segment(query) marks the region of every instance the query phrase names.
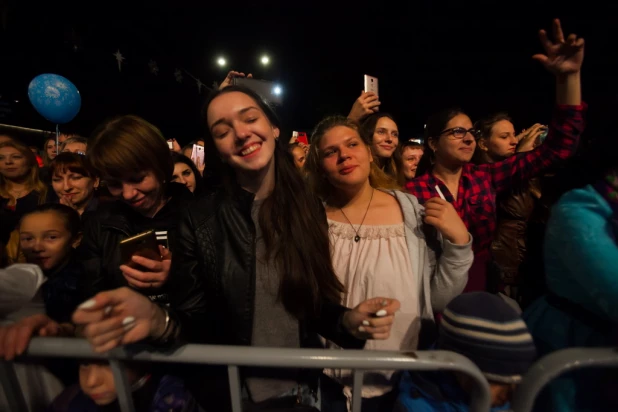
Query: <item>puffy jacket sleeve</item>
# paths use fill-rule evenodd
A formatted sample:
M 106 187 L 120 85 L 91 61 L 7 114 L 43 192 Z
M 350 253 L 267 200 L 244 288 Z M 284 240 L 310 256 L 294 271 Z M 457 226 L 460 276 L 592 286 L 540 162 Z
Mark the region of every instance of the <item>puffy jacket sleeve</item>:
M 180 325 L 180 335 L 183 340 L 196 343 L 209 343 L 208 334 L 207 307 L 205 297 L 202 262 L 197 237 L 196 224 L 189 209 L 185 209 L 180 218 L 177 235 L 174 240 L 172 262 L 168 284 L 169 286 L 170 314 Z

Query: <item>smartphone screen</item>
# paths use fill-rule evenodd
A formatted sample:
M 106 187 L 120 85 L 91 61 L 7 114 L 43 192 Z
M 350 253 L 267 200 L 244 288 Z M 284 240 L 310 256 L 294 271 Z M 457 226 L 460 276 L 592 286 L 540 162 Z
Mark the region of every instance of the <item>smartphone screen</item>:
M 364 75 L 364 91 L 367 92 L 372 92 L 378 95 L 378 78 L 367 75 Z
M 168 147 L 171 151 L 173 148 L 173 142 L 171 141 L 167 141 Z

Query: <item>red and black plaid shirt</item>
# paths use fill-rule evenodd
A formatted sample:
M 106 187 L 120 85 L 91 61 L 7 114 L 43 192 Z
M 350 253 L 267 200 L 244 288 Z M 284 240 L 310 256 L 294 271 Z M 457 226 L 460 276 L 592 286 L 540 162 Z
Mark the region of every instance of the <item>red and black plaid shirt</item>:
M 503 161 L 491 164 L 477 165 L 469 163 L 464 165 L 460 181 L 456 200 L 442 181 L 429 173 L 414 179 L 406 184 L 407 191 L 417 197 L 421 204 L 430 199 L 439 196 L 435 185 L 439 186 L 447 201 L 452 203 L 473 237 L 473 250 L 478 253 L 489 249 L 496 226 L 496 194 L 509 190 L 512 186 L 522 183 L 535 176 L 558 161 L 569 158 L 575 153 L 584 125 L 583 114 L 585 110 L 585 104 L 577 106 L 557 106 L 545 142 L 535 150 L 515 155 Z

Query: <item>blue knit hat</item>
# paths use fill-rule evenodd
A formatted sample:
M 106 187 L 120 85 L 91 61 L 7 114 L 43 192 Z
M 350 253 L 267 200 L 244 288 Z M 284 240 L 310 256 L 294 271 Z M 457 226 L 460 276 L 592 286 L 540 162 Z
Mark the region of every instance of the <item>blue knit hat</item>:
M 516 383 L 520 381 L 522 376 L 536 359 L 536 348 L 526 325 L 519 314 L 499 296 L 484 292 L 474 292 L 460 295 L 451 301 L 445 309 L 440 326 L 438 345 L 440 349 L 452 351 L 464 355 L 474 362 L 489 380 L 504 383 Z

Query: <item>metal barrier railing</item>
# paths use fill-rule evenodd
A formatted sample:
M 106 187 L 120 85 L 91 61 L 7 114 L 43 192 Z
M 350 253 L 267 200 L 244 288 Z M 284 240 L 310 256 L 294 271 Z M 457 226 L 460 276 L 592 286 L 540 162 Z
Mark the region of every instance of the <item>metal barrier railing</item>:
M 532 411 L 536 399 L 540 392 L 549 382 L 565 373 L 581 369 L 597 367 L 610 368 L 618 368 L 618 350 L 615 348 L 571 348 L 558 351 L 545 356 L 536 362 L 528 371 L 524 377 L 516 392 L 513 400 L 512 407 L 514 412 L 528 412 Z
M 354 373 L 352 412 L 361 412 L 361 392 L 364 370 L 401 370 L 428 371 L 445 370 L 463 373 L 469 376 L 474 381 L 474 389 L 471 395 L 470 412 L 487 412 L 490 407 L 490 394 L 487 380 L 476 366 L 464 356 L 449 351 L 424 351 L 404 353 L 395 352 L 359 350 L 288 349 L 230 346 L 196 345 L 190 344 L 165 352 L 158 351 L 142 346 L 128 346 L 117 348 L 104 354 L 93 353 L 90 346 L 85 340 L 68 338 L 33 338 L 23 358 L 69 358 L 106 360 L 110 363 L 116 386 L 119 405 L 122 412 L 134 412 L 134 407 L 123 361 L 141 361 L 145 362 L 228 365 L 229 385 L 233 412 L 241 412 L 241 385 L 238 367 L 244 366 L 263 367 L 320 369 L 330 368 L 353 369 Z M 12 410 L 23 410 L 25 402 L 20 394 L 11 363 L 5 362 L 0 365 L 0 378 L 2 386 L 15 394 L 8 399 Z

